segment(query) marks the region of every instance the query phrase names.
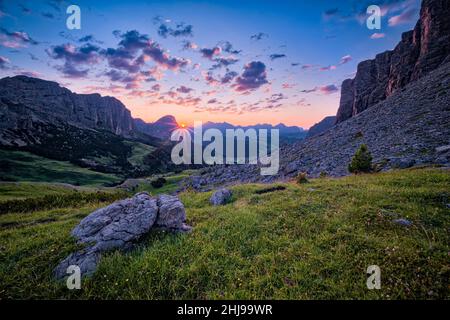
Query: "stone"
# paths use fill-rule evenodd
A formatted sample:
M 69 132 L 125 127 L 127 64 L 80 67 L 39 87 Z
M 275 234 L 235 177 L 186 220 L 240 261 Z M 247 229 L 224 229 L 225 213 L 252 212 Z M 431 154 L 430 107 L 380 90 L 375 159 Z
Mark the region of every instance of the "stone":
M 413 166 L 415 164 L 415 160 L 413 159 L 391 159 L 389 163 L 392 168 L 403 169 L 409 168 Z
M 186 232 L 192 229 L 185 224 L 186 216 L 184 206 L 176 196 L 162 195 L 154 197 L 143 191 L 130 198 L 117 201 L 103 208 L 96 210 L 82 220 L 72 231 L 72 236 L 76 239 L 77 243 L 86 245 L 83 249 L 68 256 L 54 270 L 55 277 L 62 280 L 66 275 L 67 267 L 71 265 L 79 265 L 82 275 L 89 275 L 94 272 L 102 253 L 116 249 L 125 250 L 131 249 L 138 240 L 153 228 L 157 228 L 175 232 Z
M 187 220 L 186 219 L 185 210 L 183 205 L 179 199 L 175 196 L 165 195 L 161 195 L 158 199 L 159 214 L 154 227 L 165 229 L 169 231 L 176 230 L 188 231 L 191 228 L 183 223 Z
M 408 220 L 403 218 L 398 218 L 400 219 L 396 219 L 392 221 L 393 223 L 406 227 L 408 227 L 412 225 L 412 222 Z
M 225 188 L 223 188 L 218 190 L 211 196 L 210 201 L 210 203 L 215 206 L 222 205 L 223 205 L 229 202 L 232 196 L 232 192 L 229 190 Z
M 435 148 L 435 151 L 439 153 L 445 152 L 450 150 L 450 145 L 446 145 L 442 146 Z

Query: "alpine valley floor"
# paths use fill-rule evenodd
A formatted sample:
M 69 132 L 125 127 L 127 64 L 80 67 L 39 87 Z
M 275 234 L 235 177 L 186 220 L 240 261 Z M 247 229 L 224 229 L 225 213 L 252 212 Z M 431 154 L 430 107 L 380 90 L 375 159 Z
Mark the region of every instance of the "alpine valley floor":
M 57 185 L 3 183 L 0 207 L 15 202 L 14 211 L 0 214 L 0 299 L 43 299 L 286 299 L 450 299 L 449 281 L 450 171 L 442 168 L 416 168 L 375 174 L 351 176 L 340 178 L 319 178 L 300 185 L 290 182 L 271 186 L 283 185 L 287 189 L 259 194 L 255 192 L 269 186 L 257 184 L 244 184 L 233 187 L 233 199 L 228 205 L 213 208 L 209 203 L 210 192 L 185 191 L 179 195 L 185 206 L 188 222 L 194 229 L 190 234 L 176 235 L 153 232 L 134 250 L 128 253 L 111 252 L 103 257 L 94 276 L 82 280 L 81 290 L 68 290 L 64 283 L 56 282 L 52 277 L 52 270 L 65 256 L 76 248 L 75 242 L 70 236 L 70 232 L 79 221 L 95 209 L 129 195 L 112 188 L 100 193 L 93 187 L 80 191 Z M 368 290 L 366 286 L 368 265 L 378 265 L 381 269 L 381 290 Z M 47 206 L 36 200 L 49 194 L 56 205 Z M 408 226 L 395 223 L 396 219 L 406 219 L 412 224 Z M 78 195 L 85 198 L 79 202 L 72 201 Z M 103 195 L 87 197 L 89 193 Z M 65 202 L 69 194 L 72 200 Z

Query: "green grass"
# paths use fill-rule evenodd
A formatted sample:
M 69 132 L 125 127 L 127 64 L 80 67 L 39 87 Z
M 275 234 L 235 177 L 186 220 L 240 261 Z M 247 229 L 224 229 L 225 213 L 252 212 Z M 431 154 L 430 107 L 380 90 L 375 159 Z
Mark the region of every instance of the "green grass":
M 187 170 L 180 173 L 174 174 L 156 175 L 152 177 L 147 179 L 136 188 L 136 192 L 146 191 L 153 195 L 162 194 L 166 193 L 167 194 L 171 194 L 177 191 L 180 187 L 179 183 L 185 178 L 186 178 L 192 174 L 192 171 Z M 151 181 L 156 179 L 160 176 L 166 178 L 166 183 L 160 188 L 155 188 L 151 185 Z
M 28 152 L 0 150 L 0 180 L 7 181 L 53 182 L 79 185 L 96 186 L 118 182 L 121 179 L 115 175 L 97 172 L 74 165 L 67 161 L 63 161 L 51 160 Z
M 128 161 L 134 166 L 143 166 L 144 164 L 144 158 L 149 154 L 155 150 L 155 147 L 150 146 L 142 143 L 136 142 L 128 142 L 127 140 L 126 144 L 130 145 L 132 149 L 132 153 L 130 157 L 128 157 Z
M 114 299 L 266 299 L 450 299 L 449 231 L 450 171 L 434 169 L 396 171 L 380 174 L 345 177 L 340 179 L 320 178 L 301 185 L 286 182 L 286 190 L 257 195 L 254 191 L 268 187 L 260 185 L 240 185 L 233 188 L 233 200 L 223 207 L 212 207 L 208 202 L 211 192 L 203 193 L 186 192 L 180 195 L 186 208 L 188 221 L 194 228 L 191 234 L 177 235 L 153 232 L 134 250 L 128 253 L 112 252 L 104 256 L 94 276 L 83 280 L 81 290 L 71 291 L 52 279 L 51 270 L 77 246 L 69 235 L 71 230 L 84 216 L 107 203 L 89 203 L 79 208 L 62 208 L 22 214 L 6 214 L 0 216 L 0 298 L 91 298 Z M 366 268 L 373 263 L 381 267 L 381 290 L 367 290 L 366 285 Z M 391 222 L 396 217 L 403 217 L 413 222 L 412 227 L 402 227 Z

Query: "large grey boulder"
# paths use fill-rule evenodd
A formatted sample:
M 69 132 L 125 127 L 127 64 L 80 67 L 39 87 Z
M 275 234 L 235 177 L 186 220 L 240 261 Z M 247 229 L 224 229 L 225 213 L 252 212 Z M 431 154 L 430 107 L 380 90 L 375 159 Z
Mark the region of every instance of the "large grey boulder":
M 231 199 L 232 193 L 231 191 L 225 188 L 223 188 L 218 190 L 211 196 L 210 201 L 210 203 L 215 206 L 222 205 L 226 204 Z
M 82 275 L 89 275 L 94 272 L 102 253 L 115 249 L 128 250 L 144 235 L 148 233 L 152 228 L 156 228 L 174 232 L 186 232 L 192 229 L 185 224 L 186 216 L 184 206 L 176 196 L 162 195 L 158 197 L 151 197 L 147 192 L 141 192 L 130 198 L 117 201 L 106 207 L 97 210 L 86 217 L 73 229 L 72 235 L 77 239 L 77 243 L 87 245 L 84 249 L 71 254 L 56 267 L 54 271 L 56 278 L 60 279 L 65 277 L 68 266 L 75 265 L 79 267 Z

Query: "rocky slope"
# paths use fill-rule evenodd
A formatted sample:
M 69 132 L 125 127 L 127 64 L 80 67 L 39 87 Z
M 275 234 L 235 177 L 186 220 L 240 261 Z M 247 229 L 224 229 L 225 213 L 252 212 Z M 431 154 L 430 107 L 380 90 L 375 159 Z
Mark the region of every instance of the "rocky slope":
M 160 162 L 155 163 L 154 158 L 160 158 L 166 161 L 170 146 L 162 146 L 161 140 L 147 135 L 137 130 L 130 112 L 120 101 L 112 97 L 103 97 L 98 94 L 76 94 L 54 82 L 23 76 L 0 78 L 0 148 L 11 150 L 24 150 L 47 158 L 71 162 L 77 165 L 90 168 L 98 171 L 116 173 L 135 176 L 159 170 L 162 166 Z M 139 146 L 139 142 L 152 146 L 154 151 L 147 155 L 138 155 L 145 160 L 139 167 L 133 164 L 129 160 L 137 150 L 148 149 L 152 148 Z
M 322 119 L 322 120 L 311 127 L 310 127 L 308 131 L 307 138 L 314 136 L 323 132 L 334 126 L 334 125 L 336 121 L 336 117 L 334 116 L 329 116 Z
M 98 94 L 76 94 L 54 82 L 23 76 L 7 77 L 0 80 L 0 142 L 4 145 L 25 145 L 30 142 L 26 132 L 32 134 L 36 124 L 56 124 L 60 122 L 75 126 L 82 129 L 98 129 L 108 131 L 114 134 L 130 138 L 134 136 L 134 124 L 129 110 L 118 100 L 112 97 L 103 97 Z M 17 135 L 20 130 L 23 135 Z
M 413 30 L 404 33 L 400 42 L 394 49 L 377 55 L 374 59 L 361 62 L 358 66 L 355 78 L 346 80 L 342 83 L 340 104 L 337 114 L 337 123 L 347 120 L 379 102 L 382 101 L 410 83 L 417 80 L 444 63 L 450 61 L 450 0 L 423 0 L 419 20 Z
M 334 177 L 348 174 L 347 166 L 354 154 L 361 144 L 367 144 L 373 156 L 373 160 L 378 170 L 387 170 L 393 168 L 405 168 L 417 165 L 439 164 L 450 167 L 450 76 L 450 63 L 446 63 L 434 71 L 399 90 L 385 100 L 318 135 L 295 144 L 282 146 L 280 153 L 280 169 L 277 176 L 261 176 L 259 166 L 239 165 L 212 167 L 205 169 L 202 175 L 191 178 L 186 184 L 197 189 L 208 188 L 213 185 L 241 182 L 269 182 L 291 178 L 299 172 L 307 172 L 309 176 L 316 177 L 323 172 Z

